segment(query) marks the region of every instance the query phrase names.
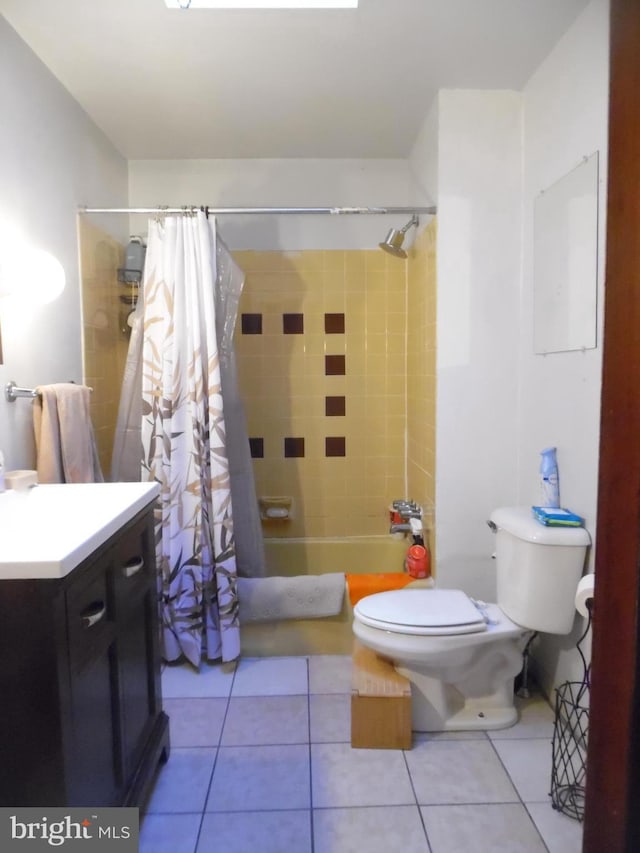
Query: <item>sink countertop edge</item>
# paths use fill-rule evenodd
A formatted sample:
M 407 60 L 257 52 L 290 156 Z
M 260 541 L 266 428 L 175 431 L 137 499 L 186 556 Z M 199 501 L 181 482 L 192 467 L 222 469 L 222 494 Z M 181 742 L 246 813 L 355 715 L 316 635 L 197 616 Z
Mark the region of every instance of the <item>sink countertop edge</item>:
M 29 541 L 21 542 L 21 553 L 6 555 L 2 545 L 2 537 L 12 533 L 16 536 L 22 535 L 12 530 L 5 530 L 0 538 L 0 580 L 55 579 L 63 578 L 142 510 L 153 503 L 159 492 L 159 485 L 155 483 L 106 483 L 102 484 L 81 484 L 87 494 L 95 490 L 95 496 L 110 495 L 110 509 L 107 514 L 96 512 L 95 524 L 90 520 L 61 546 L 52 548 L 51 555 L 43 556 L 43 547 L 39 546 L 36 553 L 29 554 Z M 39 492 L 36 509 L 41 509 L 42 497 L 62 495 L 61 489 L 71 489 L 80 488 L 72 485 L 49 487 L 45 485 L 35 487 Z M 0 501 L 0 529 L 2 520 L 2 505 Z M 28 496 L 20 496 L 18 500 L 28 500 Z M 37 535 L 37 524 L 32 532 Z

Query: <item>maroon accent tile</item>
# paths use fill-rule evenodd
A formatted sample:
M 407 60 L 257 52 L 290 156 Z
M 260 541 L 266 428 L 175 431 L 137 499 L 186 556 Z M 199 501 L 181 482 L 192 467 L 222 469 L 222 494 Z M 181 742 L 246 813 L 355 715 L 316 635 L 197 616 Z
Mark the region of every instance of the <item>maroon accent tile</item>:
M 284 456 L 288 458 L 299 457 L 305 457 L 305 441 L 303 437 L 284 437 Z
M 241 333 L 247 335 L 257 335 L 262 334 L 262 313 L 241 313 Z
M 325 396 L 325 416 L 345 416 L 346 412 L 346 398 L 343 396 Z
M 326 334 L 345 334 L 345 317 L 344 313 L 325 313 L 325 318 L 324 322 Z
M 346 359 L 345 355 L 325 355 L 325 375 L 346 375 Z
M 250 448 L 250 453 L 252 458 L 264 458 L 264 439 L 261 437 L 257 437 L 251 438 L 250 436 L 249 440 Z
M 303 334 L 304 330 L 304 315 L 301 313 L 286 313 L 282 315 L 283 323 L 283 334 Z
M 342 457 L 346 456 L 346 441 L 345 437 L 325 437 L 325 455 L 328 457 Z

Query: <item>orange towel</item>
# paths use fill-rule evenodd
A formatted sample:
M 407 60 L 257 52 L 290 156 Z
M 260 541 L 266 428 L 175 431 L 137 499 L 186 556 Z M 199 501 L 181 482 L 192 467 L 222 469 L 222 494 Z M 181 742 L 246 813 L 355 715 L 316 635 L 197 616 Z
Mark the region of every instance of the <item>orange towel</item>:
M 346 574 L 349 597 L 352 607 L 363 597 L 379 592 L 398 589 L 402 588 L 416 579 L 406 573 L 396 572 L 394 573 L 366 574 Z

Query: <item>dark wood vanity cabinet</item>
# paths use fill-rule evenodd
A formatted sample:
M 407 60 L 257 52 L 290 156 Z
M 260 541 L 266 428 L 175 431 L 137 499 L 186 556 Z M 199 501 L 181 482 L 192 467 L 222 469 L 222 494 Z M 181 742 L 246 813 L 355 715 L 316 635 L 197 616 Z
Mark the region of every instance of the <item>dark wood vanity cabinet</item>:
M 160 687 L 160 661 L 152 513 L 150 509 L 140 513 L 63 579 L 0 580 L 0 806 L 141 806 L 145 801 L 159 761 L 167 760 L 169 750 L 168 719 L 162 710 Z

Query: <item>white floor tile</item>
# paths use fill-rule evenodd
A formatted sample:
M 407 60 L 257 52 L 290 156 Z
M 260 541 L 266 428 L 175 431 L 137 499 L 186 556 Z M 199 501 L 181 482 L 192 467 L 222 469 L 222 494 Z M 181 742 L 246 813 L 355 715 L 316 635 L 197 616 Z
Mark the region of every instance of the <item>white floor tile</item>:
M 545 740 L 499 740 L 492 742 L 511 778 L 522 800 L 527 803 L 533 802 L 550 803 L 549 793 L 551 786 L 552 758 L 552 750 L 551 743 Z
M 554 712 L 543 698 L 517 699 L 521 720 L 510 730 L 415 734 L 413 750 L 353 750 L 350 745 L 351 658 L 347 655 L 320 656 L 242 659 L 236 668 L 203 663 L 199 673 L 188 664 L 164 666 L 162 677 L 166 711 L 170 715 L 172 749 L 168 764 L 160 769 L 141 828 L 141 853 L 250 853 L 289 853 L 380 853 L 399 848 L 405 853 L 457 853 L 467 849 L 500 853 L 543 853 L 580 853 L 583 825 L 551 808 L 549 793 Z M 427 826 L 430 849 L 424 833 L 422 817 Z M 202 809 L 206 810 L 198 842 Z M 313 799 L 313 822 L 309 811 Z
M 335 694 L 333 695 L 309 695 L 311 742 L 317 743 L 322 742 L 351 742 L 351 694 Z
M 293 696 L 272 696 L 232 697 L 229 701 L 229 707 L 222 737 L 222 746 L 309 743 L 309 717 L 307 696 Z
M 307 658 L 303 657 L 274 658 L 245 658 L 240 661 L 237 669 L 232 691 L 232 696 L 288 695 L 308 694 Z
M 198 671 L 188 663 L 174 664 L 167 664 L 162 673 L 162 693 L 164 698 L 209 697 L 224 697 L 230 695 L 235 669 L 235 664 L 211 664 L 203 662 Z
M 309 773 L 309 748 L 305 745 L 225 747 L 220 748 L 206 807 L 206 811 L 257 811 L 275 809 L 305 809 L 310 807 Z
M 582 848 L 583 826 L 580 822 L 553 809 L 549 803 L 533 803 L 526 806 L 548 848 L 549 853 L 581 853 Z
M 146 815 L 141 826 L 139 853 L 194 853 L 202 817 L 201 813 L 193 814 L 172 814 Z
M 296 811 L 284 811 L 229 813 L 211 813 L 205 815 L 196 853 L 311 853 L 311 822 L 309 809 Z
M 437 740 L 416 743 L 413 749 L 405 753 L 419 804 L 444 804 L 517 802 L 517 795 L 489 740 Z
M 190 749 L 172 749 L 167 763 L 161 766 L 147 808 L 148 813 L 181 813 L 203 811 L 216 755 L 216 749 L 198 748 Z
M 423 806 L 421 810 L 432 853 L 462 853 L 466 851 L 477 851 L 483 853 L 546 853 L 545 846 L 525 808 L 520 804 L 455 805 Z
M 314 853 L 391 853 L 396 850 L 405 853 L 430 853 L 417 806 L 388 806 L 381 808 L 360 808 L 320 809 L 314 810 Z
M 416 744 L 421 742 L 450 740 L 476 740 L 487 741 L 487 732 L 480 730 L 461 730 L 457 731 L 429 732 L 413 732 L 413 743 Z
M 519 720 L 515 725 L 508 728 L 488 732 L 489 737 L 494 740 L 533 738 L 547 739 L 550 743 L 553 737 L 554 719 L 554 711 L 544 697 L 538 694 L 526 699 L 516 697 L 515 704 L 519 714 Z
M 311 745 L 312 765 L 312 799 L 314 808 L 415 804 L 415 799 L 402 752 L 397 750 L 380 750 L 352 749 L 349 743 L 326 743 Z
M 309 658 L 309 693 L 317 694 L 351 693 L 352 673 L 352 658 L 348 655 L 314 655 Z
M 170 721 L 170 740 L 172 748 L 179 747 L 218 746 L 228 701 L 226 698 L 190 698 L 186 699 L 165 699 L 163 704 Z

